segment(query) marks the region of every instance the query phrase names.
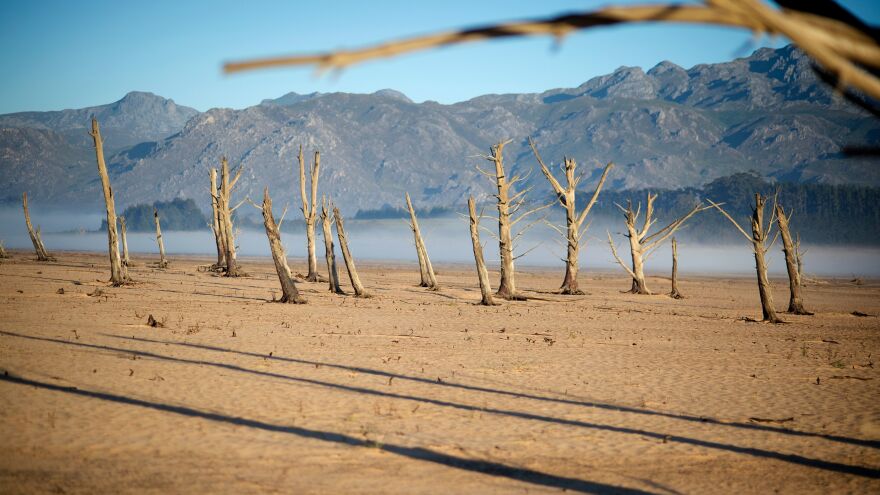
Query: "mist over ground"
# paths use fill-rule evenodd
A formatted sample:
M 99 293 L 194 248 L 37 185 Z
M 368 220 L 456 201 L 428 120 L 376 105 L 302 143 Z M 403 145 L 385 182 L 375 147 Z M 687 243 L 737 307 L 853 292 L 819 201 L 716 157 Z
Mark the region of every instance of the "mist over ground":
M 351 250 L 357 260 L 416 262 L 412 233 L 407 221 L 401 219 L 359 220 L 348 219 L 346 224 Z M 680 272 L 695 274 L 749 274 L 754 272 L 754 259 L 747 241 L 723 244 L 700 238 L 685 228 L 677 234 Z M 36 209 L 31 212 L 33 225 L 41 227 L 44 242 L 49 252 L 66 250 L 102 252 L 107 250 L 106 232 L 96 231 L 105 214 L 50 211 Z M 826 245 L 811 243 L 806 238 L 803 243 L 805 272 L 809 275 L 847 277 L 880 277 L 880 246 Z M 474 263 L 467 218 L 463 217 L 424 218 L 419 222 L 433 263 Z M 628 239 L 619 234 L 623 227 L 622 223 L 599 219 L 590 228 L 581 244 L 580 264 L 583 270 L 623 271 L 614 261 L 607 242 L 606 230 L 611 232 L 620 256 L 629 263 Z M 526 253 L 516 262 L 519 267 L 564 268 L 565 249 L 562 237 L 547 225 L 539 224 L 528 231 L 518 242 L 517 254 Z M 216 254 L 213 236 L 209 230 L 191 231 L 168 231 L 162 230 L 168 256 L 188 254 L 211 255 Z M 21 208 L 2 208 L 0 212 L 0 238 L 7 248 L 32 250 Z M 240 257 L 268 257 L 270 253 L 264 230 L 242 229 L 238 239 Z M 305 258 L 305 231 L 294 224 L 296 212 L 290 211 L 282 236 L 288 256 L 296 262 Z M 158 255 L 154 232 L 128 232 L 129 251 L 134 255 Z M 655 274 L 668 273 L 671 267 L 671 249 L 667 242 L 647 261 L 647 272 Z M 488 216 L 483 222 L 482 241 L 487 264 L 498 265 L 497 241 L 490 235 L 495 225 Z M 786 274 L 779 240 L 769 252 L 770 273 L 776 275 Z M 323 264 L 323 242 L 320 227 L 316 228 L 319 262 Z

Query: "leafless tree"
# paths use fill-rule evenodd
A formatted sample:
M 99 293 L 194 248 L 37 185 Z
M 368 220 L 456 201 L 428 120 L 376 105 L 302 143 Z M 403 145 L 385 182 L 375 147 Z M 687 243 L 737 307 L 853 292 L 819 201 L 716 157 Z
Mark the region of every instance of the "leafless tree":
M 671 241 L 672 257 L 671 286 L 671 290 L 669 296 L 674 299 L 683 299 L 684 297 L 678 289 L 677 282 L 678 263 L 677 250 L 677 243 L 675 237 L 672 237 Z
M 122 254 L 122 265 L 128 268 L 132 266 L 129 255 L 127 240 L 127 231 L 125 217 L 121 215 L 117 218 L 119 218 L 120 229 L 122 246 L 123 249 Z
M 108 242 L 111 270 L 110 283 L 115 286 L 121 286 L 130 280 L 127 271 L 127 267 L 123 265 L 120 258 L 117 234 L 117 221 L 115 209 L 115 202 L 104 158 L 103 143 L 97 118 L 92 117 L 90 134 L 93 138 L 96 154 L 96 159 L 104 196 L 108 230 Z
M 164 242 L 163 237 L 161 232 L 160 221 L 158 210 L 154 207 L 154 217 L 156 232 L 156 236 L 157 244 L 159 249 L 160 259 L 158 266 L 163 269 L 168 267 L 169 264 L 165 254 Z
M 279 302 L 302 304 L 307 302 L 299 293 L 289 267 L 283 245 L 281 241 L 280 228 L 287 210 L 285 209 L 280 219 L 276 225 L 272 210 L 272 202 L 269 193 L 268 186 L 264 190 L 264 196 L 261 209 L 264 220 L 264 225 L 277 274 L 279 278 L 282 291 L 282 296 Z
M 9 256 L 4 246 L 2 241 L 0 241 L 0 259 L 4 259 L 9 258 Z
M 406 202 L 410 216 L 410 226 L 414 235 L 414 240 L 418 258 L 421 279 L 420 286 L 429 288 L 433 290 L 438 290 L 439 286 L 429 257 L 428 256 L 425 244 L 421 234 L 415 211 L 412 204 L 410 196 L 406 192 Z
M 27 193 L 23 191 L 22 196 L 22 203 L 24 215 L 28 232 L 36 253 L 37 261 L 45 262 L 48 261 L 56 261 L 53 257 L 49 255 L 42 241 L 41 236 L 40 228 L 34 229 L 30 220 L 28 204 Z
M 804 307 L 801 292 L 801 283 L 799 269 L 798 250 L 792 239 L 789 226 L 790 215 L 786 215 L 782 205 L 777 202 L 775 206 L 775 212 L 778 230 L 783 243 L 783 249 L 789 281 L 790 293 L 790 298 L 787 312 L 800 315 L 811 315 L 814 313 L 807 311 Z
M 561 288 L 561 294 L 584 294 L 579 288 L 577 279 L 579 264 L 578 258 L 581 238 L 585 232 L 588 225 L 585 221 L 594 205 L 610 171 L 614 167 L 613 163 L 607 164 L 597 184 L 590 200 L 578 214 L 576 200 L 576 189 L 583 175 L 575 175 L 577 164 L 574 159 L 564 158 L 565 187 L 558 181 L 542 159 L 533 140 L 529 137 L 529 144 L 540 166 L 542 172 L 551 185 L 559 203 L 566 210 L 566 229 L 563 233 L 556 225 L 550 225 L 565 237 L 567 245 L 566 270 L 564 279 Z
M 233 189 L 241 176 L 243 168 L 239 167 L 234 177 L 230 179 L 230 173 L 227 158 L 221 157 L 221 178 L 219 190 L 215 193 L 211 192 L 219 210 L 219 221 L 224 240 L 223 245 L 225 252 L 226 267 L 225 272 L 225 277 L 238 277 L 244 275 L 237 263 L 234 228 L 231 214 L 246 200 L 243 200 L 233 207 L 230 203 Z
M 225 234 L 222 229 L 221 216 L 219 206 L 219 190 L 217 184 L 217 170 L 211 167 L 210 174 L 210 187 L 212 211 L 212 222 L 211 224 L 217 250 L 217 260 L 216 264 L 212 266 L 212 270 L 219 271 L 225 269 L 226 265 L 226 261 L 225 254 L 226 250 L 225 245 Z
M 300 189 L 302 205 L 301 210 L 305 219 L 306 227 L 308 262 L 308 273 L 305 281 L 314 282 L 323 281 L 317 271 L 317 263 L 315 241 L 315 226 L 317 214 L 317 194 L 320 165 L 320 152 L 315 150 L 313 164 L 310 171 L 310 197 L 307 196 L 306 187 L 306 172 L 302 146 L 300 144 L 298 158 L 299 167 Z
M 354 292 L 356 297 L 366 298 L 371 297 L 364 288 L 359 278 L 355 265 L 354 260 L 349 250 L 343 222 L 343 218 L 337 207 L 333 207 L 333 214 L 337 229 L 337 235 L 344 260 Z
M 772 245 L 773 240 L 768 245 L 767 241 L 775 219 L 775 211 L 770 220 L 765 225 L 764 216 L 764 210 L 766 198 L 756 192 L 754 205 L 750 222 L 752 234 L 748 234 L 719 204 L 709 201 L 710 205 L 714 207 L 730 221 L 737 229 L 751 244 L 755 258 L 757 279 L 763 315 L 762 321 L 773 323 L 785 323 L 777 316 L 774 306 L 772 291 L 767 272 L 766 253 Z
M 515 279 L 514 260 L 526 253 L 514 256 L 515 243 L 535 222 L 519 229 L 515 235 L 511 232 L 515 225 L 529 216 L 552 205 L 547 204 L 528 210 L 523 209 L 527 205 L 525 195 L 529 192 L 530 187 L 517 192 L 513 186 L 527 178 L 518 174 L 508 179 L 503 160 L 503 148 L 513 140 L 502 141 L 491 147 L 489 155 L 482 155 L 482 158 L 494 164 L 494 171 L 486 171 L 477 166 L 478 171 L 492 180 L 497 188 L 496 198 L 498 213 L 498 235 L 500 258 L 500 277 L 499 288 L 496 295 L 508 300 L 525 300 L 526 298 L 516 290 Z
M 639 294 L 652 294 L 647 286 L 644 271 L 644 264 L 654 252 L 695 214 L 708 208 L 699 203 L 694 206 L 690 211 L 650 235 L 649 232 L 656 222 L 654 215 L 654 205 L 657 195 L 648 193 L 644 220 L 640 229 L 638 226 L 641 207 L 640 203 L 634 212 L 632 202 L 628 201 L 625 209 L 619 205 L 616 206 L 623 212 L 627 233 L 623 235 L 629 239 L 632 263 L 630 268 L 618 255 L 610 233 L 608 232 L 608 241 L 614 258 L 620 265 L 632 278 L 632 285 L 629 292 Z
M 481 299 L 480 304 L 488 306 L 496 305 L 492 295 L 487 269 L 484 261 L 483 250 L 480 240 L 479 229 L 479 224 L 480 216 L 477 215 L 473 196 L 468 198 L 468 203 L 470 226 L 470 232 L 478 277 L 481 291 Z
M 328 271 L 329 290 L 336 294 L 345 294 L 340 286 L 331 229 L 331 224 L 333 220 L 327 209 L 326 198 L 322 196 L 321 209 L 321 217 L 322 231 L 325 247 L 325 255 Z

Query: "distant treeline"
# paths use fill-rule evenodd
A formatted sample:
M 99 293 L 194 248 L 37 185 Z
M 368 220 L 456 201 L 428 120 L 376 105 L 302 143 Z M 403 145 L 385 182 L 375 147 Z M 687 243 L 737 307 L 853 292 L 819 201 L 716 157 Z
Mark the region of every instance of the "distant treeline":
M 754 173 L 739 173 L 712 181 L 700 188 L 686 188 L 675 190 L 646 190 L 602 191 L 592 214 L 594 224 L 623 226 L 622 214 L 615 204 L 625 206 L 629 199 L 635 205 L 641 202 L 643 213 L 648 191 L 659 194 L 654 204 L 657 228 L 684 214 L 699 201 L 711 200 L 718 203 L 747 229 L 755 192 L 770 196 L 778 193 L 778 200 L 792 216 L 791 223 L 792 233 L 799 233 L 805 243 L 880 245 L 880 188 L 866 186 L 795 183 L 771 183 Z M 742 242 L 742 237 L 719 212 L 713 209 L 699 213 L 687 223 L 679 237 L 710 243 Z M 360 210 L 354 218 L 369 219 L 408 218 L 408 210 L 387 205 L 379 210 Z M 439 207 L 416 212 L 420 218 L 441 217 L 467 211 L 463 205 L 457 208 Z M 593 184 L 584 181 L 577 195 L 578 207 L 582 209 L 591 196 Z M 562 221 L 561 210 L 555 207 L 549 209 L 549 221 Z M 553 198 L 548 195 L 540 200 L 549 203 Z M 594 236 L 604 237 L 604 232 L 593 232 Z M 769 205 L 766 214 L 770 218 Z
M 660 194 L 654 204 L 658 227 L 664 226 L 663 219 L 669 221 L 687 212 L 699 200 L 711 200 L 718 203 L 747 229 L 755 192 L 770 196 L 777 194 L 778 200 L 792 216 L 791 227 L 793 233 L 799 232 L 804 242 L 828 244 L 856 244 L 873 245 L 880 244 L 880 188 L 863 186 L 793 183 L 770 183 L 755 174 L 741 173 L 720 178 L 700 188 L 686 188 L 672 191 L 656 190 L 651 192 Z M 686 231 L 689 238 L 713 242 L 741 241 L 741 235 L 714 209 L 700 213 L 689 222 Z M 615 204 L 625 205 L 627 200 L 645 205 L 647 190 L 603 192 L 595 210 L 599 216 L 621 216 Z M 582 193 L 577 202 L 588 201 L 588 194 Z M 769 218 L 769 205 L 765 214 Z
M 130 206 L 121 214 L 125 217 L 127 231 L 155 231 L 154 216 L 154 208 L 158 210 L 162 229 L 180 231 L 200 230 L 209 228 L 209 221 L 192 199 L 177 198 L 169 202 L 156 202 L 152 204 L 141 204 Z M 101 225 L 101 230 L 107 230 L 106 218 Z
M 409 212 L 406 208 L 400 207 L 395 207 L 385 204 L 382 208 L 370 210 L 359 210 L 353 219 L 364 220 L 409 218 Z M 457 211 L 453 208 L 447 207 L 433 207 L 433 208 L 421 210 L 416 208 L 416 213 L 419 218 L 428 218 L 449 216 Z

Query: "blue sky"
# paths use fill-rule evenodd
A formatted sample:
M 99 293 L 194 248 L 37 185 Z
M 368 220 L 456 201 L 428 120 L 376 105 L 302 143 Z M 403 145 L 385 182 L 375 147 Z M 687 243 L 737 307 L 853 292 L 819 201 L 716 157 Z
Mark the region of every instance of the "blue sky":
M 348 47 L 439 30 L 595 8 L 610 2 L 546 0 L 509 0 L 421 2 L 409 1 L 276 2 L 260 1 L 164 1 L 138 2 L 93 0 L 87 1 L 0 1 L 0 64 L 4 69 L 0 84 L 0 113 L 82 107 L 113 102 L 131 90 L 150 91 L 203 111 L 212 107 L 242 108 L 290 92 L 372 92 L 386 87 L 400 90 L 416 101 L 433 100 L 450 103 L 486 93 L 535 92 L 558 87 L 571 87 L 623 65 L 649 68 L 665 59 L 686 67 L 746 55 L 757 45 L 781 46 L 786 40 L 753 40 L 751 34 L 724 28 L 683 26 L 638 26 L 605 28 L 572 35 L 558 48 L 551 39 L 509 40 L 447 48 L 364 64 L 349 69 L 338 76 L 317 77 L 310 68 L 278 69 L 226 76 L 220 71 L 223 61 L 262 56 L 319 51 Z M 851 0 L 842 3 L 871 23 L 880 22 L 880 3 L 875 0 Z

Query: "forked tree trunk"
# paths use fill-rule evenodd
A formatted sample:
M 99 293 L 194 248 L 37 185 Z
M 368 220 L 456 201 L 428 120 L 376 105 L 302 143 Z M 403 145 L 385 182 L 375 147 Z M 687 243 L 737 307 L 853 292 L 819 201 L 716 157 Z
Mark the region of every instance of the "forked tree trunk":
M 777 316 L 774 306 L 771 287 L 768 279 L 765 255 L 768 248 L 766 244 L 773 222 L 765 229 L 764 224 L 764 213 L 765 199 L 762 195 L 755 193 L 755 203 L 750 221 L 751 227 L 751 236 L 719 205 L 711 201 L 708 202 L 728 219 L 752 245 L 756 267 L 756 273 L 762 309 L 763 321 L 773 323 L 785 323 Z
M 96 154 L 96 159 L 104 197 L 108 229 L 108 245 L 111 269 L 110 283 L 115 286 L 123 285 L 129 280 L 127 269 L 122 263 L 120 258 L 117 233 L 117 221 L 115 209 L 115 202 L 104 158 L 103 143 L 98 122 L 92 116 L 90 134 L 93 138 Z
M 120 215 L 119 218 L 120 229 L 122 246 L 123 247 L 122 258 L 122 262 L 123 266 L 127 267 L 131 266 L 128 247 L 127 242 L 127 231 L 125 217 Z
M 344 260 L 351 283 L 356 296 L 365 298 L 370 297 L 361 283 L 356 270 L 355 264 L 348 247 L 346 235 L 344 230 L 343 219 L 338 209 L 334 206 L 333 212 L 337 229 L 337 235 Z
M 644 272 L 644 261 L 642 247 L 638 233 L 632 223 L 628 222 L 627 227 L 631 250 L 632 271 L 633 275 L 631 288 L 629 292 L 636 294 L 651 294 L 650 290 L 648 289 Z
M 699 203 L 692 208 L 689 212 L 653 233 L 648 234 L 656 221 L 653 216 L 654 212 L 653 205 L 658 195 L 648 193 L 645 214 L 641 228 L 636 227 L 639 220 L 641 203 L 634 212 L 631 201 L 628 201 L 626 208 L 618 207 L 623 211 L 631 253 L 631 266 L 628 266 L 618 255 L 609 231 L 608 236 L 609 243 L 613 255 L 616 260 L 632 278 L 631 288 L 628 292 L 638 294 L 652 294 L 647 286 L 644 270 L 645 261 L 690 218 L 697 213 L 708 208 Z
M 671 287 L 670 297 L 677 299 L 682 299 L 685 297 L 679 292 L 677 284 L 678 261 L 677 252 L 677 240 L 673 237 L 671 241 L 672 257 Z
M 472 196 L 468 199 L 468 205 L 470 221 L 470 232 L 478 277 L 481 291 L 481 299 L 480 304 L 489 306 L 497 304 L 493 300 L 488 273 L 484 260 L 483 251 L 480 240 L 479 231 L 479 219 L 476 213 L 474 200 Z
M 226 266 L 225 277 L 238 277 L 244 275 L 237 263 L 234 230 L 232 219 L 232 212 L 234 208 L 230 206 L 232 189 L 240 177 L 242 169 L 240 167 L 234 178 L 230 179 L 230 174 L 227 160 L 224 156 L 221 160 L 221 180 L 218 205 L 220 212 L 220 220 L 224 237 L 224 242 Z
M 325 247 L 325 256 L 328 272 L 329 290 L 336 294 L 345 294 L 340 286 L 339 281 L 331 229 L 331 219 L 328 213 L 325 199 L 322 197 L 321 219 L 322 229 Z
M 163 269 L 168 267 L 168 263 L 165 252 L 163 236 L 162 236 L 159 217 L 158 210 L 154 208 L 154 216 L 156 231 L 156 237 L 160 255 L 159 268 Z
M 323 281 L 317 271 L 317 264 L 315 238 L 315 226 L 317 215 L 317 194 L 320 165 L 320 153 L 315 150 L 313 165 L 311 169 L 310 198 L 307 198 L 305 165 L 302 147 L 300 144 L 298 155 L 301 199 L 302 201 L 302 211 L 306 225 L 308 268 L 308 273 L 305 281 L 314 282 Z
M 26 192 L 22 192 L 22 203 L 26 224 L 30 238 L 34 247 L 37 258 L 37 261 L 45 262 L 54 260 L 47 252 L 42 241 L 39 227 L 35 230 L 32 225 L 29 214 L 28 201 Z
M 800 315 L 810 315 L 814 314 L 804 309 L 801 293 L 801 287 L 797 256 L 798 254 L 791 236 L 788 220 L 782 205 L 777 203 L 776 208 L 777 225 L 783 244 L 783 249 L 789 281 L 790 293 L 790 298 L 787 312 Z
M 782 320 L 778 318 L 775 310 L 771 286 L 769 281 L 766 260 L 766 245 L 767 237 L 770 229 L 764 230 L 764 215 L 765 198 L 759 194 L 755 194 L 755 205 L 751 223 L 753 244 L 759 290 L 762 308 L 763 321 L 774 323 L 780 323 Z
M 299 293 L 290 272 L 280 234 L 279 228 L 275 221 L 272 211 L 272 205 L 267 186 L 264 190 L 264 196 L 262 206 L 262 212 L 264 220 L 264 225 L 277 274 L 279 278 L 282 291 L 281 303 L 293 303 L 302 304 L 307 302 Z
M 217 252 L 217 261 L 213 268 L 215 270 L 225 268 L 225 250 L 222 230 L 221 232 L 220 215 L 218 205 L 217 173 L 215 168 L 211 168 L 210 173 L 210 183 L 212 214 L 212 231 L 214 235 Z
M 409 194 L 406 192 L 406 201 L 411 220 L 411 227 L 413 231 L 415 244 L 417 252 L 420 267 L 421 281 L 420 286 L 424 287 L 428 287 L 434 290 L 440 289 L 432 266 L 428 256 L 425 244 L 420 232 L 419 226 L 415 212 Z
M 557 197 L 558 203 L 566 210 L 566 228 L 565 235 L 567 243 L 566 266 L 565 277 L 560 288 L 562 294 L 575 295 L 584 294 L 579 288 L 577 277 L 579 269 L 579 241 L 583 233 L 584 223 L 596 201 L 609 172 L 613 167 L 613 163 L 607 164 L 590 200 L 581 212 L 577 213 L 576 191 L 580 178 L 575 175 L 577 164 L 574 159 L 564 158 L 564 169 L 566 182 L 565 187 L 556 179 L 541 157 L 534 142 L 529 137 L 529 144 L 540 166 L 542 172 L 550 183 Z

